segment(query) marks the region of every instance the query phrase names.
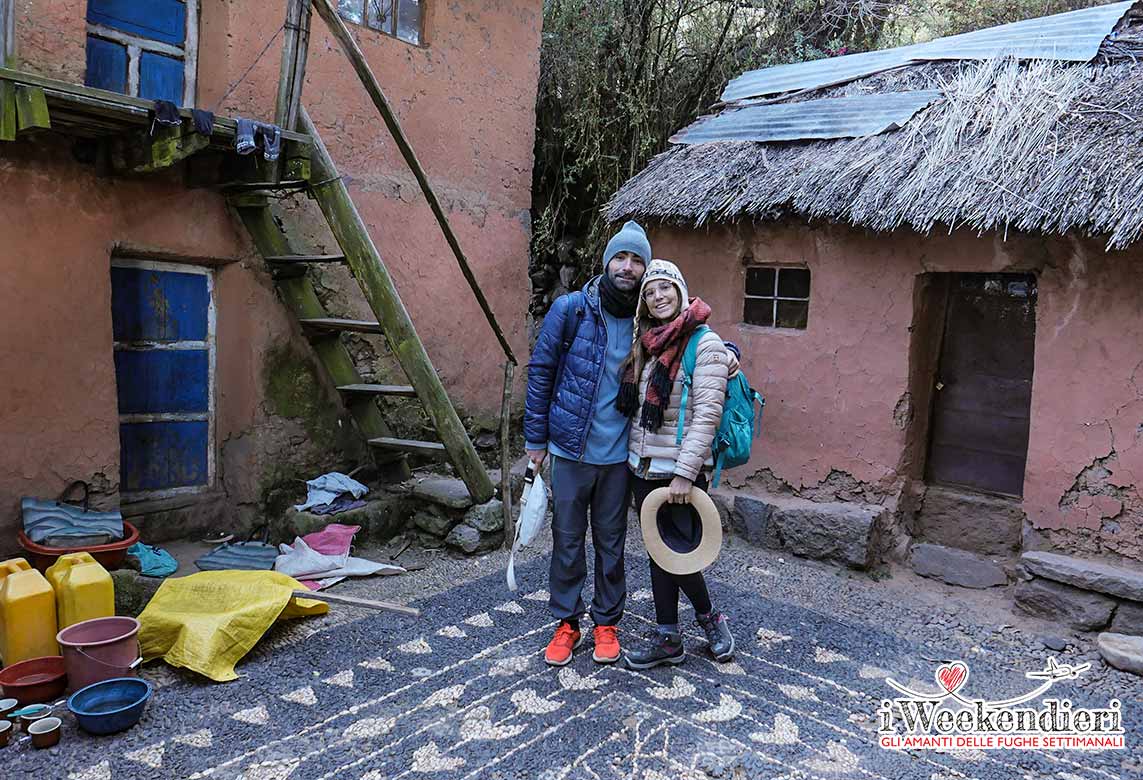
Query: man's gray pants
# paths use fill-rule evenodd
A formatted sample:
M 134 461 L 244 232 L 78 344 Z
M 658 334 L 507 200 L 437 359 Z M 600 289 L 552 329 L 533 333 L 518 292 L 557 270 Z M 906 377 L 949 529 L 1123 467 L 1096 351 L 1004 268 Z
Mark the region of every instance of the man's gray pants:
M 623 613 L 626 596 L 624 557 L 628 507 L 630 502 L 630 473 L 625 463 L 601 466 L 586 464 L 552 455 L 551 478 L 554 507 L 552 526 L 553 546 L 550 569 L 550 606 L 554 617 L 563 620 L 578 620 L 586 610 L 581 594 L 587 575 L 585 543 L 589 517 L 595 554 L 595 584 L 590 615 L 596 625 L 616 625 Z

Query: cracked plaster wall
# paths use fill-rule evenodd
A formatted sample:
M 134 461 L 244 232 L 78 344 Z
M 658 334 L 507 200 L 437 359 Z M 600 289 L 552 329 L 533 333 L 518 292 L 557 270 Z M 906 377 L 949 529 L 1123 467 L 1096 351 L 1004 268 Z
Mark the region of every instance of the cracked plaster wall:
M 1105 254 L 1098 242 L 1018 236 L 976 236 L 960 233 L 924 237 L 905 231 L 885 236 L 833 225 L 814 227 L 791 221 L 696 230 L 659 226 L 650 231 L 654 255 L 677 261 L 692 292 L 713 306 L 712 328 L 741 346 L 748 376 L 767 399 L 760 437 L 750 464 L 727 473 L 730 484 L 824 500 L 871 501 L 907 507 L 912 501 L 908 475 L 919 473 L 909 435 L 915 420 L 927 410 L 913 408 L 909 388 L 909 362 L 916 276 L 921 273 L 1031 271 L 1038 273 L 1037 330 L 1029 447 L 1023 506 L 1030 530 L 1025 545 L 1086 554 L 1115 554 L 1143 560 L 1143 339 L 1143 250 Z M 741 323 L 746 254 L 758 263 L 809 267 L 812 277 L 808 328 L 803 331 L 755 327 Z
M 11 540 L 21 495 L 53 496 L 72 479 L 90 479 L 100 491 L 95 503 L 109 507 L 118 501 L 119 443 L 110 315 L 109 259 L 116 246 L 217 265 L 218 350 L 216 451 L 218 484 L 239 519 L 248 520 L 269 504 L 282 504 L 281 488 L 356 457 L 342 406 L 323 378 L 239 225 L 214 192 L 183 189 L 178 172 L 136 181 L 101 179 L 71 159 L 67 140 L 46 138 L 0 145 L 0 185 L 9 206 L 0 213 L 4 268 L 0 299 L 0 539 Z M 415 47 L 363 28 L 353 28 L 434 184 L 481 284 L 521 360 L 525 359 L 530 190 L 541 2 L 426 3 L 426 47 Z M 451 395 L 474 410 L 498 410 L 503 358 L 422 197 L 344 57 L 315 15 L 305 98 Z M 218 102 L 277 28 L 284 5 L 257 12 L 230 0 L 201 0 L 198 106 L 271 120 L 281 51 L 276 43 L 220 107 Z M 85 0 L 16 0 L 16 67 L 82 84 L 86 30 Z M 319 288 L 335 313 L 368 312 L 351 282 L 336 272 Z M 275 373 L 315 387 L 316 403 L 303 408 L 273 390 Z M 311 205 L 303 203 L 302 231 L 319 250 L 334 250 Z M 394 372 L 381 340 L 352 345 L 378 374 Z M 315 437 L 316 426 L 337 431 Z

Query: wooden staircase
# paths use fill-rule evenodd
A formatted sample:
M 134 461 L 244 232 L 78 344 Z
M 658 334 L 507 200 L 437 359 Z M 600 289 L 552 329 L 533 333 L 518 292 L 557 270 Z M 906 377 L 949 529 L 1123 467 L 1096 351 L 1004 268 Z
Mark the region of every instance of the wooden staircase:
M 383 262 L 318 133 L 303 108 L 297 126 L 314 140 L 309 165 L 289 166 L 282 181 L 229 182 L 220 187 L 240 217 L 269 268 L 282 299 L 292 312 L 380 463 L 396 465 L 396 477 L 409 473 L 403 457 L 410 454 L 450 460 L 476 502 L 490 500 L 495 489 L 436 373 Z M 312 254 L 294 245 L 270 208 L 270 197 L 282 191 L 303 191 L 317 202 L 342 253 L 338 254 Z M 331 317 L 318 299 L 305 270 L 312 264 L 343 263 L 349 267 L 377 319 L 355 320 Z M 344 333 L 383 334 L 408 379 L 408 385 L 374 384 L 363 379 L 339 336 Z M 377 405 L 379 398 L 418 398 L 440 441 L 418 441 L 395 437 L 386 424 Z

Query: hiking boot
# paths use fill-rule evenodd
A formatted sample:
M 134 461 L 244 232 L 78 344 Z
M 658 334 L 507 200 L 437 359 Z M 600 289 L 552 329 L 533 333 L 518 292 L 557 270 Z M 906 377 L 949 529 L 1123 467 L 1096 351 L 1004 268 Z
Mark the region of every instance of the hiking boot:
M 648 669 L 664 664 L 682 664 L 685 660 L 685 652 L 681 634 L 666 634 L 656 633 L 647 646 L 634 650 L 629 650 L 626 655 L 626 665 L 632 669 Z
M 552 639 L 545 650 L 545 660 L 547 664 L 554 666 L 564 666 L 571 660 L 573 650 L 582 643 L 583 637 L 580 631 L 574 628 L 566 621 L 561 621 Z
M 733 657 L 735 646 L 735 641 L 730 631 L 726 616 L 720 612 L 713 612 L 705 616 L 696 614 L 696 624 L 702 628 L 706 636 L 711 653 L 717 661 L 728 661 Z
M 603 664 L 609 664 L 619 660 L 621 650 L 617 635 L 617 628 L 612 625 L 603 625 L 594 627 L 593 634 L 594 643 L 593 660 Z

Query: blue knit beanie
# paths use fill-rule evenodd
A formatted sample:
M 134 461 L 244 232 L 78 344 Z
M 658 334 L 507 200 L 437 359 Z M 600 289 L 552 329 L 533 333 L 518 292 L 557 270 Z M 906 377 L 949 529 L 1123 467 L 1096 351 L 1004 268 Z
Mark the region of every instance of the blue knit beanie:
M 620 252 L 630 252 L 639 256 L 645 264 L 649 264 L 652 257 L 649 241 L 643 228 L 636 221 L 627 221 L 619 232 L 608 242 L 603 258 L 604 269 L 606 270 L 607 264 Z

